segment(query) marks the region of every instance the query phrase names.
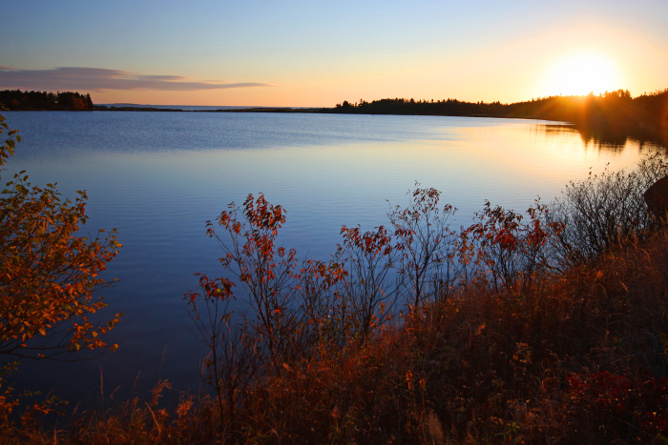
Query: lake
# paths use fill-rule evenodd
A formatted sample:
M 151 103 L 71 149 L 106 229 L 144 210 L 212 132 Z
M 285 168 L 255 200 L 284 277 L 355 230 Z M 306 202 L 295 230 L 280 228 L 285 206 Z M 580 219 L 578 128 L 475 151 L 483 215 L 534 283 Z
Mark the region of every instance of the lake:
M 86 189 L 89 198 L 86 213 L 91 217 L 81 231 L 93 234 L 99 228 L 118 228 L 118 239 L 124 246 L 104 276 L 121 280 L 115 287 L 99 291 L 109 304 L 108 313 L 124 312 L 122 321 L 106 340 L 120 345 L 118 352 L 78 363 L 25 363 L 16 375 L 21 385 L 72 400 L 98 397 L 102 375 L 105 395 L 118 388 L 144 393 L 162 378 L 170 379 L 177 390 L 200 389 L 200 362 L 207 352 L 192 335 L 183 295 L 198 286 L 194 272 L 219 273 L 217 244 L 205 235 L 205 221 L 214 219 L 231 201 L 242 203 L 248 193 L 264 193 L 268 201 L 287 209 L 287 221 L 279 237 L 282 245 L 296 248 L 299 256 L 325 260 L 335 249 L 341 225 L 361 225 L 364 231 L 385 223 L 389 204 L 408 204 L 407 193 L 416 183 L 442 191 L 442 201 L 459 208 L 454 226 L 467 225 L 473 213 L 483 208 L 484 200 L 523 212 L 539 195 L 545 203 L 553 200 L 570 180 L 584 179 L 591 169 L 600 173 L 608 162 L 612 171 L 633 166 L 642 155 L 656 149 L 629 141 L 622 147 L 606 147 L 584 142 L 577 132 L 555 122 L 463 117 L 247 113 L 142 112 L 3 112 L 11 129 L 19 129 L 23 139 L 2 177 L 6 183 L 12 172 L 26 169 L 34 185 L 56 182 L 64 197 L 75 197 L 75 190 Z

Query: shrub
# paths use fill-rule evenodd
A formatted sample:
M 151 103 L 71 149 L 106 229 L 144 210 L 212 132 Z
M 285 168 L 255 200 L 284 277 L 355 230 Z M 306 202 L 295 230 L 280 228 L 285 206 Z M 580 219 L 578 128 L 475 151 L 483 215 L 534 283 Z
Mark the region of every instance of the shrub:
M 611 205 L 608 198 L 624 188 L 642 199 L 641 177 L 650 182 L 663 169 L 664 160 L 647 158 L 634 173 L 605 174 L 569 187 L 556 211 L 538 201 L 523 214 L 486 203 L 471 225 L 456 234 L 446 224 L 455 209 L 439 205 L 439 191 L 417 187 L 407 208 L 396 207 L 389 212 L 390 224 L 365 232 L 359 227 L 341 228 L 342 240 L 330 262 L 305 260 L 297 271 L 296 252 L 274 246 L 277 232 L 285 220 L 284 210 L 250 194 L 241 209 L 231 204 L 217 222 L 227 232 L 219 238 L 209 222 L 209 233 L 218 239 L 224 252 L 222 278 L 200 277 L 201 294 L 190 292 L 188 300 L 201 337 L 211 351 L 206 363 L 218 400 L 221 437 L 232 442 L 316 442 L 321 441 L 377 443 L 432 441 L 439 443 L 515 442 L 522 443 L 623 440 L 663 440 L 665 427 L 665 344 L 667 237 L 663 232 L 652 233 L 653 221 L 597 251 L 585 244 L 581 257 L 565 255 L 563 248 L 580 248 L 571 224 L 586 224 L 585 212 Z M 629 227 L 633 224 L 612 212 L 593 224 Z M 256 317 L 244 318 L 232 313 L 231 302 L 236 296 Z M 618 408 L 600 398 L 611 394 L 624 402 Z M 395 310 L 405 302 L 409 311 Z M 610 375 L 608 387 L 599 386 Z
M 668 379 L 652 377 L 640 374 L 622 375 L 613 374 L 607 371 L 601 371 L 593 374 L 577 373 L 568 376 L 568 398 L 566 402 L 566 423 L 569 427 L 567 439 L 576 442 L 591 440 L 593 430 L 610 442 L 616 441 L 642 443 L 665 443 L 668 439 L 668 418 L 666 410 L 668 403 Z
M 565 227 L 558 238 L 558 242 L 552 246 L 566 264 L 582 263 L 590 260 L 631 238 L 642 240 L 647 238 L 657 227 L 658 223 L 648 211 L 642 195 L 655 181 L 668 174 L 668 161 L 662 154 L 655 154 L 644 158 L 635 170 L 611 172 L 608 165 L 601 174 L 594 174 L 590 171 L 589 176 L 583 181 L 569 183 L 560 197 L 552 205 L 552 220 L 564 223 Z
M 24 171 L 5 184 L 0 200 L 0 358 L 0 366 L 8 370 L 17 359 L 67 358 L 70 353 L 83 349 L 114 348 L 118 345 L 108 345 L 100 338 L 119 321 L 120 313 L 105 323 L 96 323 L 87 317 L 106 306 L 103 298 L 93 298 L 93 291 L 109 283 L 98 275 L 117 254 L 121 244 L 116 240 L 115 231 L 105 237 L 87 238 L 78 235 L 80 225 L 86 222 L 85 208 L 87 196 L 82 190 L 74 201 L 62 200 L 55 186 L 50 184 L 43 188 L 30 184 Z M 21 139 L 13 129 L 0 146 L 0 168 L 13 155 L 16 143 Z M 0 135 L 9 127 L 0 115 Z
M 485 282 L 489 281 L 497 292 L 503 287 L 508 290 L 516 289 L 522 294 L 536 278 L 545 277 L 552 265 L 548 244 L 564 230 L 564 224 L 548 220 L 549 209 L 537 199 L 534 206 L 530 207 L 526 212 L 530 219 L 528 223 L 523 222 L 524 216 L 512 210 L 506 210 L 499 206 L 493 207 L 487 200 L 483 211 L 474 216 L 475 223 L 461 233 L 463 255 L 467 255 L 473 262 L 473 273 L 476 278 Z
M 457 281 L 463 268 L 457 255 L 457 235 L 449 226 L 451 218 L 458 210 L 449 204 L 439 206 L 441 192 L 433 188 L 423 189 L 416 182 L 415 189 L 410 193 L 411 201 L 405 209 L 398 205 L 391 209 L 388 215 L 396 240 L 394 246 L 398 253 L 395 266 L 401 277 L 402 300 L 416 308 L 424 301 L 433 301 L 448 294 L 449 290 Z

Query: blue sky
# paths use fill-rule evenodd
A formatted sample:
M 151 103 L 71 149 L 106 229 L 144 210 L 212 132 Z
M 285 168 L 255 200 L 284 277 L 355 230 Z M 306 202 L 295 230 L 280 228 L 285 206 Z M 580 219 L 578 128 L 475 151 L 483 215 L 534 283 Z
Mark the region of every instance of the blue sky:
M 127 102 L 152 104 L 294 106 L 332 106 L 339 102 L 394 97 L 512 102 L 543 96 L 623 88 L 635 95 L 668 88 L 668 3 L 664 0 L 612 1 L 409 1 L 191 1 L 72 1 L 0 0 L 0 14 L 3 18 L 3 41 L 0 47 L 0 89 L 71 90 L 90 93 L 95 103 Z

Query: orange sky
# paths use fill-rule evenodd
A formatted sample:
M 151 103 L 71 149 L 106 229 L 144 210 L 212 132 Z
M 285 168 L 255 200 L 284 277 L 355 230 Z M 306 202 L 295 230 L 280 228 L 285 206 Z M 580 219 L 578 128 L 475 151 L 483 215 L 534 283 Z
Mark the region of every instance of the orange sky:
M 663 20 L 668 16 L 668 2 L 655 0 L 619 1 L 505 2 L 474 0 L 465 5 L 442 1 L 386 2 L 337 2 L 201 1 L 186 5 L 176 1 L 98 2 L 65 0 L 57 2 L 4 2 L 2 10 L 10 16 L 31 18 L 11 20 L 2 25 L 7 38 L 0 49 L 0 88 L 59 91 L 72 90 L 91 94 L 95 103 L 124 103 L 182 105 L 259 106 L 332 106 L 345 100 L 353 102 L 391 97 L 511 102 L 557 94 L 580 94 L 627 88 L 634 96 L 668 88 L 668 34 Z

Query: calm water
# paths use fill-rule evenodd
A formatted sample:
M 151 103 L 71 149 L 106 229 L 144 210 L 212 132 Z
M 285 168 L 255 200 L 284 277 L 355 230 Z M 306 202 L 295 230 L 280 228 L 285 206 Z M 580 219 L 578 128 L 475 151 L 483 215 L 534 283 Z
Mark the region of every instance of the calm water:
M 484 200 L 518 210 L 527 209 L 537 197 L 550 202 L 568 181 L 585 178 L 590 168 L 599 173 L 608 162 L 613 170 L 630 167 L 650 148 L 628 142 L 624 148 L 611 149 L 584 144 L 577 132 L 540 121 L 422 116 L 374 116 L 246 113 L 41 112 L 3 112 L 11 128 L 18 128 L 23 139 L 2 177 L 8 180 L 10 172 L 26 169 L 35 185 L 56 181 L 64 196 L 74 197 L 75 190 L 87 189 L 89 222 L 82 231 L 94 233 L 98 228 L 117 228 L 123 246 L 120 254 L 109 266 L 107 277 L 123 280 L 115 287 L 101 291 L 110 306 L 109 313 L 125 312 L 122 322 L 106 339 L 121 346 L 116 353 L 78 363 L 44 363 L 23 366 L 19 372 L 20 383 L 48 391 L 54 388 L 65 400 L 99 394 L 101 372 L 106 395 L 118 387 L 140 391 L 153 387 L 160 377 L 171 379 L 177 389 L 199 388 L 199 363 L 206 352 L 193 337 L 183 298 L 184 293 L 196 287 L 195 271 L 216 276 L 219 249 L 205 234 L 205 222 L 216 217 L 232 200 L 240 204 L 248 194 L 264 192 L 269 201 L 287 208 L 287 222 L 280 237 L 283 245 L 297 248 L 298 254 L 324 260 L 334 251 L 341 225 L 361 224 L 364 230 L 384 223 L 389 204 L 406 204 L 406 192 L 418 181 L 424 187 L 435 187 L 443 192 L 443 200 L 459 208 L 456 225 L 468 224 L 473 212 L 482 208 Z

